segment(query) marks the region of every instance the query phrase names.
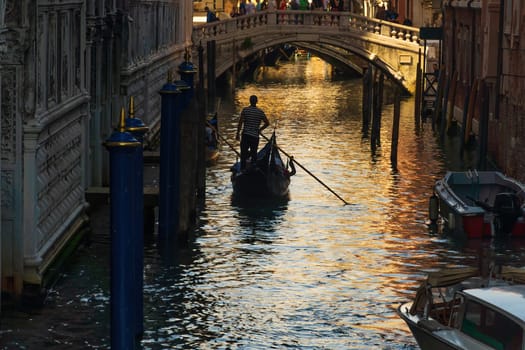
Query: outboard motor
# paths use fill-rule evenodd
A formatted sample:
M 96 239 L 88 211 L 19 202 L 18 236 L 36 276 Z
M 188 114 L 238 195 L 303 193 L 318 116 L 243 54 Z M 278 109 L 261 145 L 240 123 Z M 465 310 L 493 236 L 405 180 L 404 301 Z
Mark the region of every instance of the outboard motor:
M 495 216 L 494 220 L 496 232 L 497 233 L 511 234 L 513 228 L 516 221 L 522 214 L 520 206 L 520 199 L 516 194 L 512 193 L 505 193 L 498 193 L 495 198 L 493 209 Z

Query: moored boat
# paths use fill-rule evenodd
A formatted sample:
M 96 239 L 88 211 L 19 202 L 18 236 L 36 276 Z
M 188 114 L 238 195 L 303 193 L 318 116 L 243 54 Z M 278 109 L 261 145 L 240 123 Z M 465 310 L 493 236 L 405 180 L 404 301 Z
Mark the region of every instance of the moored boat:
M 462 349 L 466 350 L 499 349 L 524 350 L 525 346 L 524 338 L 525 332 L 525 284 L 525 269 L 503 266 L 498 278 L 482 278 L 476 268 L 466 268 L 443 270 L 429 274 L 418 290 L 413 302 L 404 303 L 397 308 L 398 315 L 405 321 L 421 349 L 430 350 Z
M 212 165 L 216 163 L 220 153 L 220 143 L 218 135 L 218 127 L 217 112 L 206 122 L 206 152 L 205 156 L 207 165 Z
M 257 152 L 257 159 L 255 163 L 248 161 L 245 169 L 241 171 L 240 162 L 236 162 L 231 168 L 232 173 L 231 178 L 234 194 L 239 195 L 253 197 L 282 197 L 288 194 L 290 179 L 295 173 L 295 168 L 293 164 L 293 159 L 290 159 L 289 163 L 285 164 L 282 159 L 276 142 L 275 131 L 264 147 Z
M 525 236 L 525 220 L 524 216 L 525 186 L 517 181 L 496 171 L 468 171 L 462 172 L 447 172 L 443 179 L 438 180 L 434 185 L 434 195 L 431 199 L 430 212 L 431 219 L 439 217 L 445 231 L 466 238 L 478 238 L 502 235 Z M 437 201 L 436 205 L 432 205 L 432 201 Z

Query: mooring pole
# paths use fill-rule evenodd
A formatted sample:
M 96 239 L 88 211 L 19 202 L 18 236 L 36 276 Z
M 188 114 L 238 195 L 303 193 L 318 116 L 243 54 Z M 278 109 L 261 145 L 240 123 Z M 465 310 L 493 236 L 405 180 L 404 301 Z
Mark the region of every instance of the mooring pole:
M 400 93 L 399 88 L 395 88 L 394 104 L 394 108 L 393 112 L 394 114 L 392 130 L 391 153 L 391 163 L 393 169 L 397 170 L 397 157 L 399 133 L 400 113 Z
M 372 94 L 370 93 L 372 81 L 373 73 L 372 71 L 373 69 L 371 64 L 369 64 L 367 69 L 363 77 L 362 98 L 362 132 L 363 136 L 368 135 L 368 131 L 369 129 L 372 100 Z
M 141 143 L 141 146 L 135 148 L 133 153 L 135 170 L 134 168 L 136 182 L 133 187 L 134 209 L 130 219 L 132 221 L 131 228 L 133 263 L 134 294 L 135 324 L 135 335 L 137 339 L 141 339 L 143 334 L 144 327 L 143 326 L 143 274 L 144 270 L 143 266 L 144 260 L 144 185 L 143 176 L 144 170 L 143 149 L 142 145 L 144 135 L 149 129 L 141 119 L 135 117 L 134 112 L 134 100 L 131 96 L 129 106 L 128 117 L 125 121 L 126 131 L 130 133 L 135 139 Z
M 207 69 L 208 97 L 207 110 L 206 108 L 207 113 L 215 112 L 216 86 L 216 44 L 215 40 L 207 41 Z
M 416 76 L 416 82 L 415 103 L 415 107 L 414 111 L 415 123 L 417 127 L 419 127 L 421 118 L 421 108 L 423 103 L 422 98 L 423 93 L 422 92 L 424 89 L 422 79 L 423 73 L 422 75 L 421 60 L 421 48 L 419 51 Z
M 203 107 L 206 111 L 206 100 L 204 76 L 204 50 L 203 46 L 199 43 L 198 50 L 198 76 L 199 76 L 197 88 L 198 92 L 199 107 Z M 205 111 L 202 113 L 205 114 Z
M 478 168 L 482 171 L 487 170 L 487 159 L 488 139 L 489 117 L 489 109 L 490 105 L 489 94 L 489 89 L 485 80 L 480 82 L 480 91 L 479 91 L 481 103 L 481 111 L 479 127 L 479 147 L 478 164 Z
M 160 164 L 159 181 L 159 238 L 164 239 L 171 237 L 176 233 L 178 220 L 178 212 L 177 208 L 179 200 L 178 185 L 176 182 L 176 163 L 179 158 L 179 149 L 176 148 L 176 143 L 179 139 L 177 124 L 178 115 L 177 110 L 177 97 L 180 93 L 175 84 L 171 81 L 171 77 L 168 77 L 168 81 L 162 88 L 160 92 L 161 96 Z
M 135 151 L 142 145 L 131 134 L 125 131 L 125 122 L 124 109 L 122 109 L 118 128 L 104 144 L 110 153 L 110 191 L 111 249 L 110 299 L 111 321 L 111 349 L 135 349 L 135 343 L 135 313 L 134 309 L 135 303 L 135 295 L 129 291 L 133 289 L 134 282 L 133 277 L 133 252 L 131 241 L 133 237 L 131 236 L 133 222 L 129 217 L 134 214 L 136 198 L 132 198 L 137 181 L 135 169 Z
M 465 139 L 467 119 L 468 118 L 469 106 L 471 88 L 472 87 L 468 86 L 465 89 L 465 94 L 464 99 L 463 110 L 461 127 L 460 140 L 461 140 L 460 145 L 460 157 L 463 157 L 464 153 Z
M 185 61 L 179 65 L 179 72 L 181 80 L 185 82 L 190 89 L 189 96 L 190 99 L 194 97 L 194 79 L 197 70 L 193 64 L 190 60 L 190 55 L 188 49 L 186 49 L 185 56 Z
M 381 72 L 379 76 L 379 80 L 374 82 L 374 98 L 373 115 L 371 135 L 371 148 L 374 153 L 380 144 L 380 131 L 381 127 L 382 107 L 383 95 L 384 77 L 384 73 Z
M 232 93 L 236 92 L 235 91 L 236 83 L 236 74 L 237 74 L 236 70 L 236 66 L 237 62 L 236 63 L 237 49 L 235 39 L 232 38 L 232 63 L 233 61 L 232 68 L 232 83 L 231 81 L 232 89 Z
M 443 106 L 443 97 L 445 81 L 446 72 L 444 66 L 441 66 L 439 73 L 437 93 L 436 99 L 434 103 L 434 110 L 432 114 L 432 130 L 435 130 L 435 127 L 438 122 L 442 112 Z
M 475 105 L 478 99 L 478 93 L 479 81 L 476 77 L 470 92 L 468 109 L 466 123 L 465 121 L 464 138 L 464 142 L 466 146 L 471 141 L 472 121 L 475 111 Z
M 199 202 L 204 199 L 205 189 L 205 176 L 206 172 L 205 168 L 206 164 L 205 147 L 203 140 L 205 139 L 206 118 L 202 110 L 201 105 L 196 107 L 197 115 L 195 117 L 198 126 L 197 135 L 198 139 L 197 144 L 197 177 L 196 181 L 197 195 Z M 186 62 L 185 62 L 179 66 L 179 70 L 182 80 L 190 87 L 191 91 L 190 101 L 194 96 L 194 76 L 197 71 L 189 60 L 189 56 L 186 56 Z

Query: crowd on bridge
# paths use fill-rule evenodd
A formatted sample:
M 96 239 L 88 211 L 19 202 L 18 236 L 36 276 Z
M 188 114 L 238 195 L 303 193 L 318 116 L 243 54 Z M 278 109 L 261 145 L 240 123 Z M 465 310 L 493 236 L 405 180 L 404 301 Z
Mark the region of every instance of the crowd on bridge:
M 346 0 L 269 0 L 240 0 L 238 6 L 234 6 L 230 15 L 232 17 L 256 13 L 254 12 L 265 10 L 269 8 L 276 8 L 279 10 L 312 10 L 335 11 L 342 11 L 347 10 L 344 5 Z
M 231 18 L 239 16 L 252 14 L 269 9 L 288 10 L 297 10 L 344 11 L 350 11 L 350 0 L 238 0 L 237 4 L 234 4 L 229 14 L 221 14 Z M 374 16 L 378 19 L 399 23 L 399 16 L 395 8 L 391 5 L 389 1 L 383 1 L 377 5 Z M 207 22 L 213 22 L 219 20 L 218 16 L 212 11 L 206 7 L 207 17 Z M 406 25 L 412 25 L 412 22 L 406 17 L 402 23 Z

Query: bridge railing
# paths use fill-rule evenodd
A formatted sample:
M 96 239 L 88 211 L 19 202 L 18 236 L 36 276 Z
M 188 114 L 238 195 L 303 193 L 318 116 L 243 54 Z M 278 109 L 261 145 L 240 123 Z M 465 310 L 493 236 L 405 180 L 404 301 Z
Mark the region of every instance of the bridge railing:
M 194 26 L 193 31 L 193 42 L 198 43 L 202 41 L 217 40 L 229 37 L 238 33 L 263 27 L 274 26 L 317 26 L 328 27 L 332 30 L 341 31 L 353 31 L 371 33 L 406 42 L 416 43 L 419 44 L 419 28 L 397 24 L 397 23 L 367 17 L 347 12 L 308 11 L 290 10 L 267 10 L 248 15 L 239 16 L 229 19 Z

